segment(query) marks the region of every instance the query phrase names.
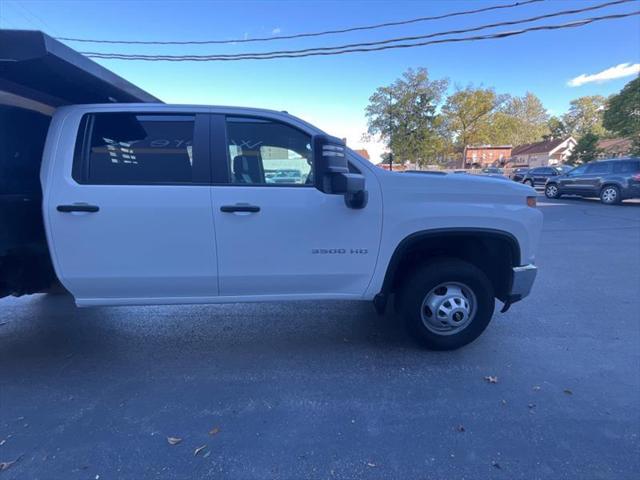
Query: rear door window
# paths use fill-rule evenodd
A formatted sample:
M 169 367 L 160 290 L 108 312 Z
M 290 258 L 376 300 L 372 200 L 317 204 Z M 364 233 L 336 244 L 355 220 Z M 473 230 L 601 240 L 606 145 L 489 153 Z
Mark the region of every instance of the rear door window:
M 198 175 L 193 175 L 205 169 L 195 167 L 194 146 L 195 114 L 148 114 L 124 112 L 117 113 L 98 113 L 85 115 L 81 124 L 75 155 L 73 177 L 77 182 L 87 184 L 183 184 L 198 183 Z M 200 163 L 208 160 L 199 158 Z
M 613 173 L 620 174 L 630 174 L 635 173 L 640 171 L 640 160 L 634 160 L 628 161 L 622 160 L 620 161 L 616 161 L 613 165 Z

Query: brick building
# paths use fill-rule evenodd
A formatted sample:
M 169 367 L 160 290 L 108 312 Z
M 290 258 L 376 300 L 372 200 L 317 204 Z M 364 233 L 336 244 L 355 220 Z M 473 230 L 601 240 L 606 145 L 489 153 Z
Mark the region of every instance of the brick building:
M 465 167 L 467 168 L 493 166 L 494 165 L 502 165 L 511 157 L 512 145 L 480 145 L 478 146 L 467 146 L 465 149 Z

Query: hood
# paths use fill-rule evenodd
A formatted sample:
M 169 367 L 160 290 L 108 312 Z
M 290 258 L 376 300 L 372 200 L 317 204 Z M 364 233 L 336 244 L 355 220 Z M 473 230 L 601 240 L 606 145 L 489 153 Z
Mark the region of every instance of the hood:
M 391 172 L 380 169 L 377 173 L 383 188 L 403 190 L 407 193 L 411 192 L 425 194 L 431 196 L 462 201 L 484 201 L 493 202 L 538 195 L 534 189 L 526 185 L 506 179 L 480 175 L 461 174 L 438 172 L 407 173 Z

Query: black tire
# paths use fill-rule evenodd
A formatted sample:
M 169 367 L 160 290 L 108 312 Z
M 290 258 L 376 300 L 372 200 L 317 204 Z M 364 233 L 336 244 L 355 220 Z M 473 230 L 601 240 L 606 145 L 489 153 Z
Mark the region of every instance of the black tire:
M 608 205 L 613 205 L 618 204 L 622 201 L 620 189 L 616 185 L 605 185 L 601 190 L 600 195 L 600 199 L 603 204 Z
M 534 184 L 533 180 L 525 180 L 523 182 L 525 185 L 529 185 L 530 187 L 534 188 Z
M 428 349 L 437 350 L 452 350 L 457 349 L 475 340 L 487 327 L 493 315 L 495 303 L 493 287 L 491 282 L 483 272 L 472 264 L 453 258 L 441 258 L 418 267 L 407 279 L 400 290 L 399 308 L 408 330 L 412 337 Z M 475 312 L 466 326 L 457 333 L 445 334 L 439 334 L 429 329 L 423 321 L 422 311 L 423 301 L 429 292 L 445 282 L 454 282 L 467 286 L 475 296 Z
M 549 184 L 545 186 L 545 195 L 547 198 L 554 199 L 560 198 L 561 196 L 559 188 L 557 184 Z M 555 187 L 555 190 L 552 188 L 549 187 Z

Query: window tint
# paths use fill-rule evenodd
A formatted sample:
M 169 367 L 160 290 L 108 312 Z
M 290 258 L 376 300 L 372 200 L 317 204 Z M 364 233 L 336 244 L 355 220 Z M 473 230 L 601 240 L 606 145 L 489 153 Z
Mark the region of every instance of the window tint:
M 228 138 L 230 182 L 236 184 L 291 185 L 309 185 L 313 184 L 312 171 L 311 137 L 303 132 L 290 126 L 274 121 L 251 118 L 236 117 L 227 119 L 227 140 Z
M 616 161 L 613 165 L 613 173 L 623 174 L 640 172 L 640 160 L 636 160 L 628 161 L 620 160 L 622 161 Z
M 599 162 L 588 165 L 587 174 L 602 174 L 609 173 L 611 169 L 611 165 L 610 162 Z
M 80 183 L 99 184 L 162 184 L 189 183 L 193 181 L 193 142 L 195 118 L 193 115 L 167 115 L 124 113 L 98 113 L 85 116 L 79 135 L 73 174 L 74 179 Z
M 585 173 L 588 166 L 589 165 L 582 165 L 573 169 L 569 172 L 571 176 L 580 175 L 584 174 Z
M 539 172 L 540 174 L 547 175 L 551 175 L 553 174 L 553 170 L 550 168 L 542 168 Z

